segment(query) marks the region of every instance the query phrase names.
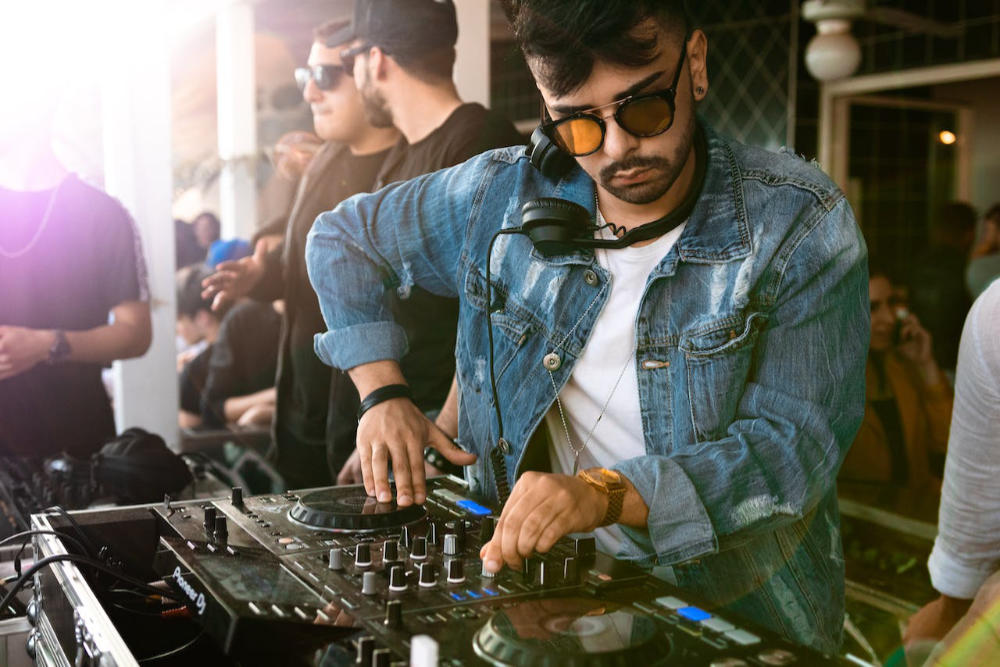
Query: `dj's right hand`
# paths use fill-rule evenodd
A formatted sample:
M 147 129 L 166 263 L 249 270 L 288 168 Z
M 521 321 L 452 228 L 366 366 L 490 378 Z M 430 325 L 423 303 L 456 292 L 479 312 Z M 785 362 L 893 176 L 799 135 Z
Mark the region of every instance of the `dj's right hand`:
M 249 294 L 265 274 L 265 266 L 267 251 L 267 243 L 257 243 L 253 256 L 221 262 L 216 267 L 216 272 L 206 278 L 202 284 L 202 299 L 212 299 L 212 309 L 218 311 L 227 305 L 231 305 Z
M 364 413 L 358 427 L 357 440 L 357 452 L 361 467 L 362 479 L 366 492 L 382 503 L 392 500 L 388 472 L 391 464 L 397 495 L 396 501 L 399 506 L 407 506 L 413 503 L 422 504 L 426 498 L 426 488 L 423 452 L 425 446 L 432 446 L 451 462 L 458 465 L 470 465 L 476 461 L 476 455 L 460 449 L 407 398 L 397 398 L 380 403 Z

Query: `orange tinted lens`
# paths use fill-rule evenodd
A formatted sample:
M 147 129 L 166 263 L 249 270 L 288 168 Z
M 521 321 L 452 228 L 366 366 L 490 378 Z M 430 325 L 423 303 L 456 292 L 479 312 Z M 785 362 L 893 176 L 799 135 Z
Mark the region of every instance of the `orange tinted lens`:
M 661 97 L 646 97 L 629 101 L 619 109 L 618 118 L 624 128 L 633 134 L 639 136 L 652 136 L 666 131 L 671 124 L 673 117 L 673 112 L 667 100 Z
M 554 138 L 561 148 L 572 155 L 582 155 L 594 152 L 600 147 L 603 138 L 600 123 L 595 119 L 581 117 L 566 120 L 555 125 Z

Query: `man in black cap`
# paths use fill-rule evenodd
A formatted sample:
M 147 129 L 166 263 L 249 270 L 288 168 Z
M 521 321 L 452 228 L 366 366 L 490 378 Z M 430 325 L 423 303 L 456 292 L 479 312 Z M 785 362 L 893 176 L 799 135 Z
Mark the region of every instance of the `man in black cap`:
M 357 0 L 350 35 L 354 43 L 340 54 L 345 67 L 353 71 L 369 122 L 376 127 L 396 126 L 404 136 L 389 153 L 376 180 L 375 189 L 392 182 L 406 180 L 460 163 L 486 150 L 524 143 L 523 139 L 508 119 L 476 103 L 463 103 L 452 80 L 458 29 L 454 4 L 451 0 Z M 443 405 L 454 374 L 458 303 L 414 287 L 392 300 L 393 313 L 408 335 L 409 353 L 401 362 L 416 403 L 424 412 L 434 412 Z M 361 482 L 360 466 L 355 455 L 338 477 L 339 484 Z M 344 34 L 334 35 L 326 42 L 330 45 L 346 42 Z

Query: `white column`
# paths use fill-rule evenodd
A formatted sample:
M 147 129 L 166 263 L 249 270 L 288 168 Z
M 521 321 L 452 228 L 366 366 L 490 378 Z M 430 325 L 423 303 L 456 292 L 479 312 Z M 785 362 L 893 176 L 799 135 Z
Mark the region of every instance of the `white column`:
M 489 107 L 490 100 L 490 0 L 463 0 L 455 3 L 457 14 L 459 32 L 456 46 L 457 58 L 455 68 L 455 80 L 459 95 L 465 102 L 477 102 Z
M 254 43 L 254 11 L 249 0 L 235 0 L 219 10 L 216 20 L 216 40 L 218 108 L 218 150 L 224 166 L 220 178 L 220 214 L 223 238 L 241 237 L 248 240 L 256 228 L 257 201 L 255 159 L 257 154 L 255 56 Z
M 107 49 L 101 65 L 103 146 L 105 187 L 108 193 L 118 198 L 133 216 L 140 233 L 149 273 L 153 329 L 153 345 L 143 358 L 114 363 L 116 424 L 119 430 L 137 425 L 163 436 L 169 445 L 178 443 L 178 390 L 175 342 L 174 234 L 171 213 L 172 183 L 169 48 L 164 27 L 166 23 L 165 0 L 147 0 L 141 3 L 127 2 L 116 3 L 117 24 L 131 29 L 111 31 L 105 36 Z

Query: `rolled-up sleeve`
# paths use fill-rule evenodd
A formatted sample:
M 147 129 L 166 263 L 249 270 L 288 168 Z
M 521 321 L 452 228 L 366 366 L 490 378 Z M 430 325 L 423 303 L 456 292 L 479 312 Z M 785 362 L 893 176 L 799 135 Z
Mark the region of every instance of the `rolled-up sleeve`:
M 394 322 L 386 292 L 395 289 L 404 294 L 413 284 L 440 296 L 457 297 L 457 271 L 474 198 L 483 180 L 483 172 L 491 157 L 488 153 L 457 166 L 402 183 L 393 184 L 373 194 L 357 195 L 344 201 L 335 210 L 319 215 L 307 237 L 306 256 L 309 278 L 317 294 L 328 332 L 315 335 L 315 352 L 324 363 L 343 370 L 379 360 L 399 360 L 407 351 L 407 338 L 402 328 Z
M 954 410 L 951 423 L 939 515 L 938 533 L 928 564 L 932 583 L 939 592 L 954 598 L 972 599 L 984 581 L 1000 567 L 1000 462 L 1000 343 L 996 335 L 1000 328 L 1000 280 L 980 295 L 968 316 L 961 339 L 956 379 Z
M 725 437 L 682 448 L 669 456 L 645 456 L 621 462 L 614 467 L 631 481 L 650 509 L 646 531 L 625 530 L 634 541 L 650 543 L 661 564 L 672 564 L 740 544 L 747 537 L 804 519 L 834 489 L 838 469 L 861 423 L 864 405 L 864 369 L 870 331 L 866 249 L 848 205 L 843 198 L 836 206 L 804 220 L 778 257 L 780 281 L 758 341 L 746 385 L 732 389 L 742 393 Z

